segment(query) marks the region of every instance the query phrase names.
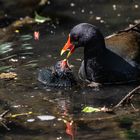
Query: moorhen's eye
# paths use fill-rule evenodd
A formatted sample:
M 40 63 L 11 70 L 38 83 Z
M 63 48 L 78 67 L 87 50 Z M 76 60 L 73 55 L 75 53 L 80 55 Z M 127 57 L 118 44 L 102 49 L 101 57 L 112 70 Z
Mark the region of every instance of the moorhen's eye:
M 72 41 L 74 45 L 78 45 L 79 40 L 79 36 L 77 35 L 73 35 L 72 37 Z
M 73 38 L 74 41 L 78 41 L 78 35 L 74 35 Z

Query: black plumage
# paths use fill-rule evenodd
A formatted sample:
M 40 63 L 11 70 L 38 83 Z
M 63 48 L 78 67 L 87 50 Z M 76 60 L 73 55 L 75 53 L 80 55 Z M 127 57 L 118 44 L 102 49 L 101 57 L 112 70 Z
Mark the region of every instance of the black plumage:
M 62 48 L 63 52 L 67 50 L 71 50 L 71 45 L 74 49 L 73 50 L 79 47 L 84 47 L 84 59 L 79 70 L 79 77 L 83 80 L 91 82 L 104 83 L 104 84 L 117 83 L 125 83 L 129 82 L 138 81 L 140 78 L 140 32 L 139 25 L 138 25 L 133 28 L 129 28 L 126 30 L 117 33 L 105 39 L 99 29 L 93 25 L 86 23 L 81 23 L 72 28 L 70 32 L 69 39 L 69 43 L 67 43 L 63 49 Z
M 57 87 L 59 88 L 64 87 L 68 88 L 66 87 L 71 87 L 75 85 L 76 85 L 76 81 L 72 71 L 70 67 L 68 66 L 67 61 L 63 60 L 62 61 L 58 61 L 55 65 L 50 68 L 43 68 L 39 70 L 38 77 L 38 81 L 42 83 L 45 87 Z

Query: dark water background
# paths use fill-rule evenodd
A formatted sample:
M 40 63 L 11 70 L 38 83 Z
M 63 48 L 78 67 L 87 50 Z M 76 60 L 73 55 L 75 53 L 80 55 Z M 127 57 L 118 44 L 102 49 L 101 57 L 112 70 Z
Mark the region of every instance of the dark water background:
M 101 100 L 108 103 L 105 99 L 112 94 L 115 95 L 122 93 L 127 93 L 137 85 L 113 86 L 104 87 L 99 91 L 95 91 L 91 89 L 88 89 L 83 86 L 72 89 L 43 89 L 38 85 L 37 76 L 38 69 L 45 67 L 49 67 L 55 64 L 57 60 L 61 60 L 60 51 L 67 39 L 68 34 L 71 28 L 75 25 L 82 22 L 88 22 L 98 26 L 104 35 L 105 36 L 109 35 L 115 31 L 123 29 L 131 24 L 137 23 L 140 19 L 140 2 L 137 0 L 111 1 L 113 0 L 86 0 L 88 1 L 81 0 L 49 1 L 47 5 L 36 9 L 42 16 L 48 16 L 53 20 L 40 24 L 36 24 L 24 26 L 19 29 L 19 34 L 11 31 L 3 35 L 3 27 L 7 28 L 14 20 L 21 16 L 29 15 L 33 17 L 33 13 L 31 9 L 35 10 L 32 5 L 27 8 L 23 9 L 16 7 L 15 3 L 7 0 L 5 3 L 1 1 L 2 12 L 8 13 L 9 18 L 8 23 L 0 22 L 1 27 L 0 32 L 1 41 L 0 46 L 0 67 L 1 72 L 10 71 L 16 72 L 18 76 L 16 80 L 0 80 L 0 111 L 2 112 L 10 108 L 11 114 L 29 112 L 33 112 L 33 115 L 26 116 L 22 116 L 12 120 L 12 122 L 6 125 L 12 130 L 8 131 L 2 126 L 0 126 L 0 140 L 68 140 L 72 138 L 66 133 L 66 124 L 63 120 L 64 112 L 67 112 L 65 119 L 74 121 L 73 125 L 74 129 L 74 140 L 128 140 L 140 140 L 140 113 L 133 110 L 131 106 L 127 106 L 119 109 L 113 114 L 103 113 L 92 113 L 88 114 L 80 112 L 84 106 L 94 106 L 93 97 L 94 99 L 94 93 L 107 95 Z M 74 73 L 76 76 L 83 56 L 83 49 L 76 51 L 70 59 L 70 64 L 72 64 Z M 36 117 L 40 115 L 46 115 L 55 116 L 54 120 L 42 121 Z M 140 108 L 140 100 L 139 96 L 136 96 L 133 101 L 136 108 Z M 34 40 L 33 35 L 34 31 L 40 31 L 40 37 L 39 41 Z M 29 119 L 34 119 L 34 122 L 28 122 Z

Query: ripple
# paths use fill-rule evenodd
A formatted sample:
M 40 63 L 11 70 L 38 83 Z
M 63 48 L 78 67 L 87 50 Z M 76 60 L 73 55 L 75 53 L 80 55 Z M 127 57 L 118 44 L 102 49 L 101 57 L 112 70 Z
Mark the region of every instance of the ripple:
M 6 71 L 12 68 L 12 66 L 1 66 L 0 69 L 0 71 Z
M 32 44 L 26 43 L 24 44 L 22 44 L 21 48 L 24 50 L 30 50 L 34 48 L 30 45 Z
M 23 41 L 25 41 L 29 40 L 33 38 L 31 35 L 27 34 L 28 35 L 21 35 L 20 39 Z
M 13 50 L 12 45 L 14 44 L 10 42 L 5 42 L 7 43 L 0 44 L 0 54 L 4 54 Z

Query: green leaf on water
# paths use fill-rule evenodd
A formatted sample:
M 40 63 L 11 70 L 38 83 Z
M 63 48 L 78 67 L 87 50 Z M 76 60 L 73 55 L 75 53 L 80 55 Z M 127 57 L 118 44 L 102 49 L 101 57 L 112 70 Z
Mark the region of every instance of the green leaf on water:
M 46 21 L 50 21 L 51 19 L 52 18 L 40 16 L 36 11 L 35 13 L 35 21 L 38 23 L 44 23 Z
M 82 111 L 82 112 L 89 113 L 95 112 L 99 112 L 102 111 L 98 108 L 88 107 L 89 106 L 85 107 Z

